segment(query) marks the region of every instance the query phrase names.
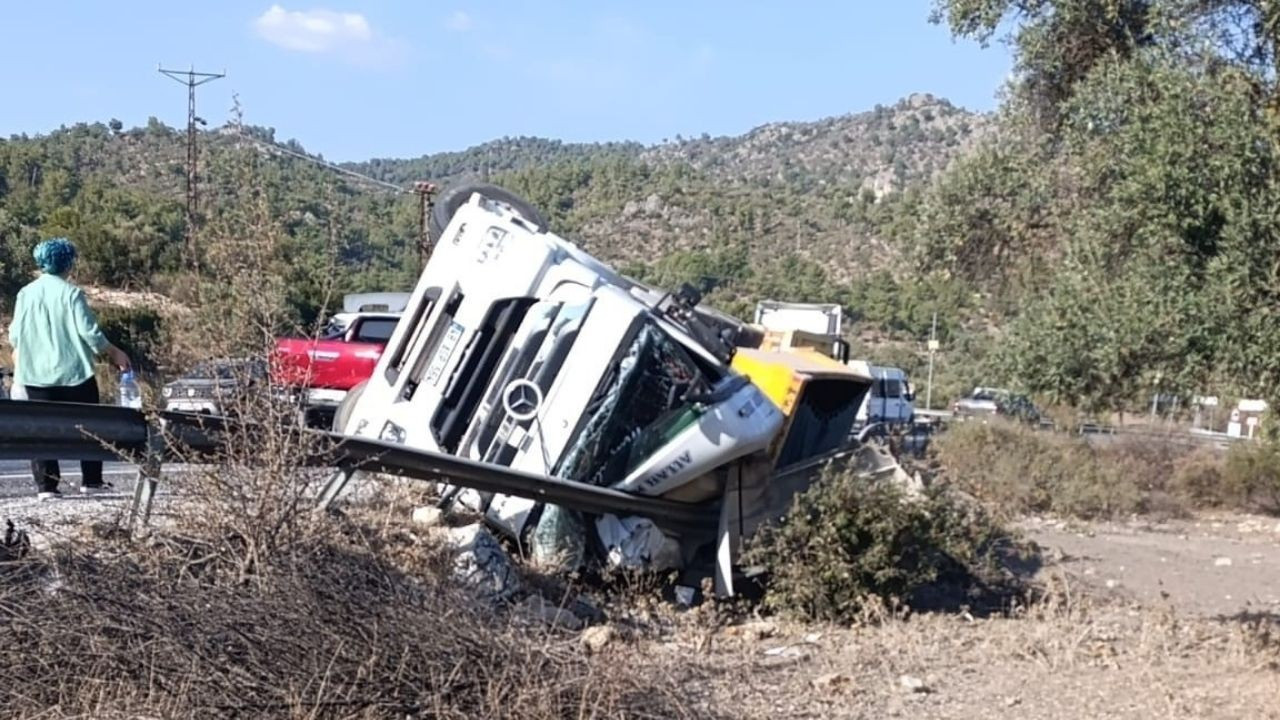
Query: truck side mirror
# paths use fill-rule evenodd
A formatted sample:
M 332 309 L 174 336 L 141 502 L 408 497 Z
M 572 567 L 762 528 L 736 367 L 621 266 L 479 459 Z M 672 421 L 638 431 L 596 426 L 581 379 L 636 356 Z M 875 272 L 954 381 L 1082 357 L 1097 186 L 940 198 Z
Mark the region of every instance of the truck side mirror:
M 834 359 L 843 364 L 848 364 L 850 353 L 850 344 L 845 339 L 836 339 L 833 343 L 833 347 Z

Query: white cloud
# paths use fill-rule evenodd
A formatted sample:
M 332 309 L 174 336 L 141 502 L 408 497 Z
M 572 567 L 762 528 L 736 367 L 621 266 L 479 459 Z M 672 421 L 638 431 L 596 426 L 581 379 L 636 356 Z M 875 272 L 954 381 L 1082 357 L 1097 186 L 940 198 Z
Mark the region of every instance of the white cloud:
M 319 8 L 307 10 L 287 10 L 278 4 L 274 4 L 252 22 L 253 28 L 259 37 L 286 50 L 318 54 L 332 54 L 359 65 L 387 65 L 396 63 L 404 54 L 403 42 L 378 34 L 364 15 L 354 12 L 342 12 Z
M 450 16 L 446 24 L 448 29 L 458 32 L 464 32 L 468 30 L 472 27 L 473 23 L 471 16 L 463 10 L 455 10 Z

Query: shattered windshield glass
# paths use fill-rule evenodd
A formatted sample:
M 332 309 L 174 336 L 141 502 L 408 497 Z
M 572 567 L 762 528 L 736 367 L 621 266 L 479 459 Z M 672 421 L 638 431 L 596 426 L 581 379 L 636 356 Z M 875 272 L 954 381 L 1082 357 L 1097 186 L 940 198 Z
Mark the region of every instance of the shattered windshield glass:
M 561 477 L 606 486 L 618 481 L 677 433 L 696 420 L 698 411 L 687 397 L 708 391 L 707 380 L 685 350 L 651 322 L 646 322 L 621 357 L 605 376 L 584 413 L 585 420 L 564 455 L 556 474 Z

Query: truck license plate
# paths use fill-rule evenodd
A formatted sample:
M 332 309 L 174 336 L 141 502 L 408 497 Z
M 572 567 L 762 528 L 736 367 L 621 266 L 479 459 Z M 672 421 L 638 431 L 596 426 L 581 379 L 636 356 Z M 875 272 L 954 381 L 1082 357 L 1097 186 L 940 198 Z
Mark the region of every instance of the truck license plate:
M 456 322 L 452 322 L 440 344 L 429 366 L 425 380 L 426 384 L 435 385 L 440 378 L 463 333 L 463 327 Z

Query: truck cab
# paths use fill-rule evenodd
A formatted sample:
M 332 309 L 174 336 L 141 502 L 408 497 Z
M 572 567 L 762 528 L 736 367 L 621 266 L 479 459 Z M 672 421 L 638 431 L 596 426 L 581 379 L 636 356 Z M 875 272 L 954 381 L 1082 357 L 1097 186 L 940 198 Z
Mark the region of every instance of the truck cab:
M 651 496 L 677 495 L 724 466 L 765 450 L 783 423 L 779 410 L 755 385 L 728 365 L 734 348 L 721 330 L 710 331 L 692 297 L 655 291 L 625 278 L 555 234 L 541 230 L 510 207 L 478 193 L 459 208 L 443 232 L 398 325 L 368 381 L 342 417 L 342 432 L 540 474 Z M 484 514 L 490 525 L 523 543 L 547 515 L 543 506 L 533 500 L 444 488 L 446 502 L 460 502 Z M 623 518 L 597 518 L 612 530 L 604 545 L 622 545 L 618 528 L 634 528 Z M 683 498 L 694 500 L 716 496 L 722 489 L 713 486 Z

